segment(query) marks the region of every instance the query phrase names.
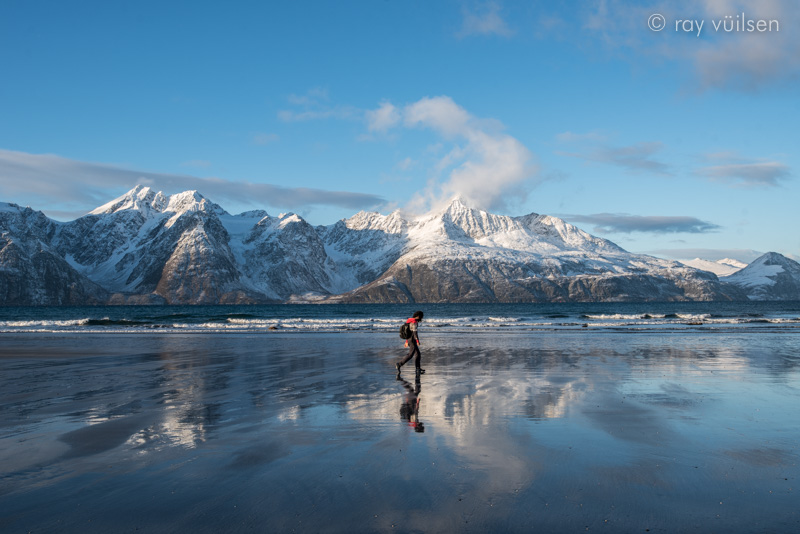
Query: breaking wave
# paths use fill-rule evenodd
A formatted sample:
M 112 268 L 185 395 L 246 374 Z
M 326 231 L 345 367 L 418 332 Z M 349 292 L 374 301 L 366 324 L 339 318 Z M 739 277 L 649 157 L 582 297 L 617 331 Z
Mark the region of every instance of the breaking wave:
M 273 306 L 232 307 L 202 306 L 117 308 L 113 307 L 51 308 L 0 308 L 0 333 L 48 332 L 145 333 L 301 333 L 374 332 L 395 334 L 407 315 L 406 305 L 277 305 Z M 597 304 L 535 304 L 413 305 L 426 311 L 422 332 L 452 333 L 481 331 L 526 332 L 591 329 L 612 329 L 616 331 L 652 329 L 678 330 L 751 329 L 800 329 L 800 303 L 711 303 Z

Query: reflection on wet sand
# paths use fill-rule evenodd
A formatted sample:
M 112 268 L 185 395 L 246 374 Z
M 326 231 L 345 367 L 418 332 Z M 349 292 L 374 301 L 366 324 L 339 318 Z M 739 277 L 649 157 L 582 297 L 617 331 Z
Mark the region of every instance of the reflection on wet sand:
M 424 424 L 419 420 L 420 400 L 421 386 L 420 375 L 416 375 L 414 386 L 403 378 L 398 374 L 395 379 L 401 382 L 406 391 L 406 393 L 400 408 L 401 419 L 407 422 L 409 427 L 413 428 L 415 432 L 424 432 Z
M 0 512 L 0 525 L 13 531 L 44 530 L 108 531 L 140 527 L 150 531 L 225 530 L 242 523 L 259 530 L 342 530 L 359 524 L 362 531 L 492 531 L 569 530 L 612 526 L 617 530 L 734 528 L 746 521 L 774 531 L 796 523 L 793 502 L 799 462 L 800 430 L 786 421 L 800 403 L 797 345 L 783 335 L 718 338 L 713 336 L 599 335 L 427 337 L 426 375 L 413 381 L 395 377 L 396 347 L 379 336 L 335 335 L 270 337 L 269 346 L 259 336 L 137 336 L 120 340 L 110 356 L 54 358 L 58 344 L 42 347 L 40 358 L 0 354 L 0 490 L 7 512 Z M 76 336 L 94 355 L 108 341 L 100 336 Z M 728 502 L 727 514 L 701 503 Z M 35 338 L 20 337 L 15 344 L 36 343 Z

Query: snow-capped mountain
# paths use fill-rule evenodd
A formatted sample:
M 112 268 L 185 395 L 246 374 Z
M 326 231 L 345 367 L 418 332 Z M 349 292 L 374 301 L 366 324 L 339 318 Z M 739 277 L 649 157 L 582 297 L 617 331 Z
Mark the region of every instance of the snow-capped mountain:
M 5 244 L 0 252 L 0 288 L 7 296 L 20 287 L 15 302 L 35 304 L 90 302 L 129 303 L 243 303 L 299 301 L 370 302 L 479 302 L 705 300 L 746 298 L 737 285 L 721 284 L 715 275 L 675 262 L 629 253 L 608 240 L 595 237 L 558 218 L 535 214 L 511 218 L 471 208 L 456 198 L 443 210 L 420 217 L 407 217 L 398 211 L 385 215 L 365 211 L 331 225 L 314 227 L 293 213 L 272 216 L 261 210 L 232 215 L 194 191 L 169 195 L 140 186 L 78 219 L 64 224 L 52 221 L 40 213 L 6 204 L 0 211 L 0 228 Z M 32 260 L 31 251 L 42 251 L 50 263 L 59 265 L 59 276 Z M 25 270 L 18 269 L 20 250 L 28 251 Z M 52 297 L 33 297 L 34 286 Z M 67 286 L 73 288 L 67 301 L 63 295 Z
M 394 226 L 400 237 L 394 248 L 389 248 L 382 256 L 386 261 L 393 260 L 387 270 L 373 281 L 335 299 L 352 302 L 421 301 L 444 302 L 500 302 L 630 300 L 709 300 L 731 298 L 722 291 L 715 276 L 674 262 L 627 252 L 610 241 L 593 236 L 558 218 L 534 214 L 518 217 L 501 216 L 470 208 L 456 198 L 444 210 Z
M 743 290 L 751 300 L 800 300 L 800 264 L 776 252 L 768 252 L 755 260 L 750 264 L 734 274 L 720 278 L 722 282 L 735 285 Z
M 0 203 L 0 302 L 4 305 L 60 305 L 97 304 L 105 302 L 108 298 L 107 292 L 74 269 L 51 245 L 52 237 L 60 226 L 40 212 L 14 204 Z
M 59 226 L 52 239 L 53 246 L 75 269 L 114 294 L 112 301 L 123 303 L 213 303 L 250 301 L 249 295 L 238 283 L 237 263 L 228 245 L 229 237 L 219 218 L 227 213 L 194 191 L 168 196 L 138 185 L 125 195 L 76 220 Z
M 281 301 L 307 293 L 328 295 L 342 285 L 330 275 L 335 271 L 314 228 L 293 213 L 272 217 L 263 211 L 252 211 L 233 216 L 195 191 L 168 196 L 139 185 L 123 196 L 60 228 L 54 239 L 57 248 L 76 269 L 115 293 L 115 299 L 138 302 L 144 296 L 172 303 L 248 303 Z
M 701 270 L 712 272 L 719 277 L 728 276 L 738 271 L 747 266 L 746 263 L 730 258 L 726 258 L 716 261 L 706 260 L 699 258 L 694 258 L 696 259 L 680 261 L 685 265 Z

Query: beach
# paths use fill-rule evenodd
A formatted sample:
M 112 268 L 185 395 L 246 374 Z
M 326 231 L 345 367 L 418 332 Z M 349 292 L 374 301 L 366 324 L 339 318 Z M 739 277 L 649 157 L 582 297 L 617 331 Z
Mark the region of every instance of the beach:
M 131 333 L 2 333 L 0 348 L 1 532 L 587 532 L 792 532 L 800 528 L 798 481 L 800 454 L 800 333 L 790 330 L 775 332 L 594 331 L 578 330 L 444 333 L 421 331 L 424 374 L 417 380 L 410 365 L 396 378 L 394 364 L 404 352 L 401 339 L 393 332 Z

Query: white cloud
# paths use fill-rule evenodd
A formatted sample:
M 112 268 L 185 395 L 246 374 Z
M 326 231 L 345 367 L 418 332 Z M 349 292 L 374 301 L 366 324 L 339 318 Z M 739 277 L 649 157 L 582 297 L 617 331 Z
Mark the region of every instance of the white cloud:
M 384 132 L 398 124 L 401 120 L 400 113 L 395 106 L 388 102 L 383 102 L 378 109 L 366 111 L 366 117 L 368 125 L 368 129 L 371 131 Z
M 409 208 L 418 211 L 428 209 L 459 194 L 473 206 L 488 209 L 504 208 L 509 200 L 523 200 L 527 189 L 539 178 L 532 154 L 515 138 L 502 132 L 498 121 L 479 120 L 446 96 L 424 98 L 400 108 L 391 107 L 402 120 L 393 123 L 411 129 L 421 128 L 431 130 L 443 138 L 449 145 L 447 152 L 436 157 L 427 186 L 417 193 Z M 391 104 L 384 103 L 379 109 L 384 109 Z
M 463 17 L 462 27 L 457 34 L 458 37 L 464 37 L 476 35 L 498 35 L 504 37 L 508 37 L 513 36 L 514 32 L 500 15 L 501 7 L 497 2 L 488 2 L 478 6 L 473 10 L 464 7 L 462 11 Z
M 431 128 L 449 138 L 457 136 L 468 130 L 468 124 L 472 118 L 467 111 L 459 106 L 447 96 L 425 97 L 415 103 L 406 106 L 403 113 L 405 125 L 411 127 L 422 126 Z
M 0 149 L 0 200 L 26 204 L 49 213 L 70 214 L 77 217 L 106 202 L 116 195 L 140 183 L 168 193 L 195 190 L 221 205 L 227 202 L 260 208 L 268 207 L 289 208 L 295 211 L 311 206 L 332 206 L 353 209 L 365 209 L 384 203 L 381 198 L 367 194 L 304 188 L 292 188 L 269 184 L 240 181 L 230 181 L 215 177 L 202 178 L 186 175 L 137 171 L 107 164 L 79 161 L 48 154 L 33 154 Z

